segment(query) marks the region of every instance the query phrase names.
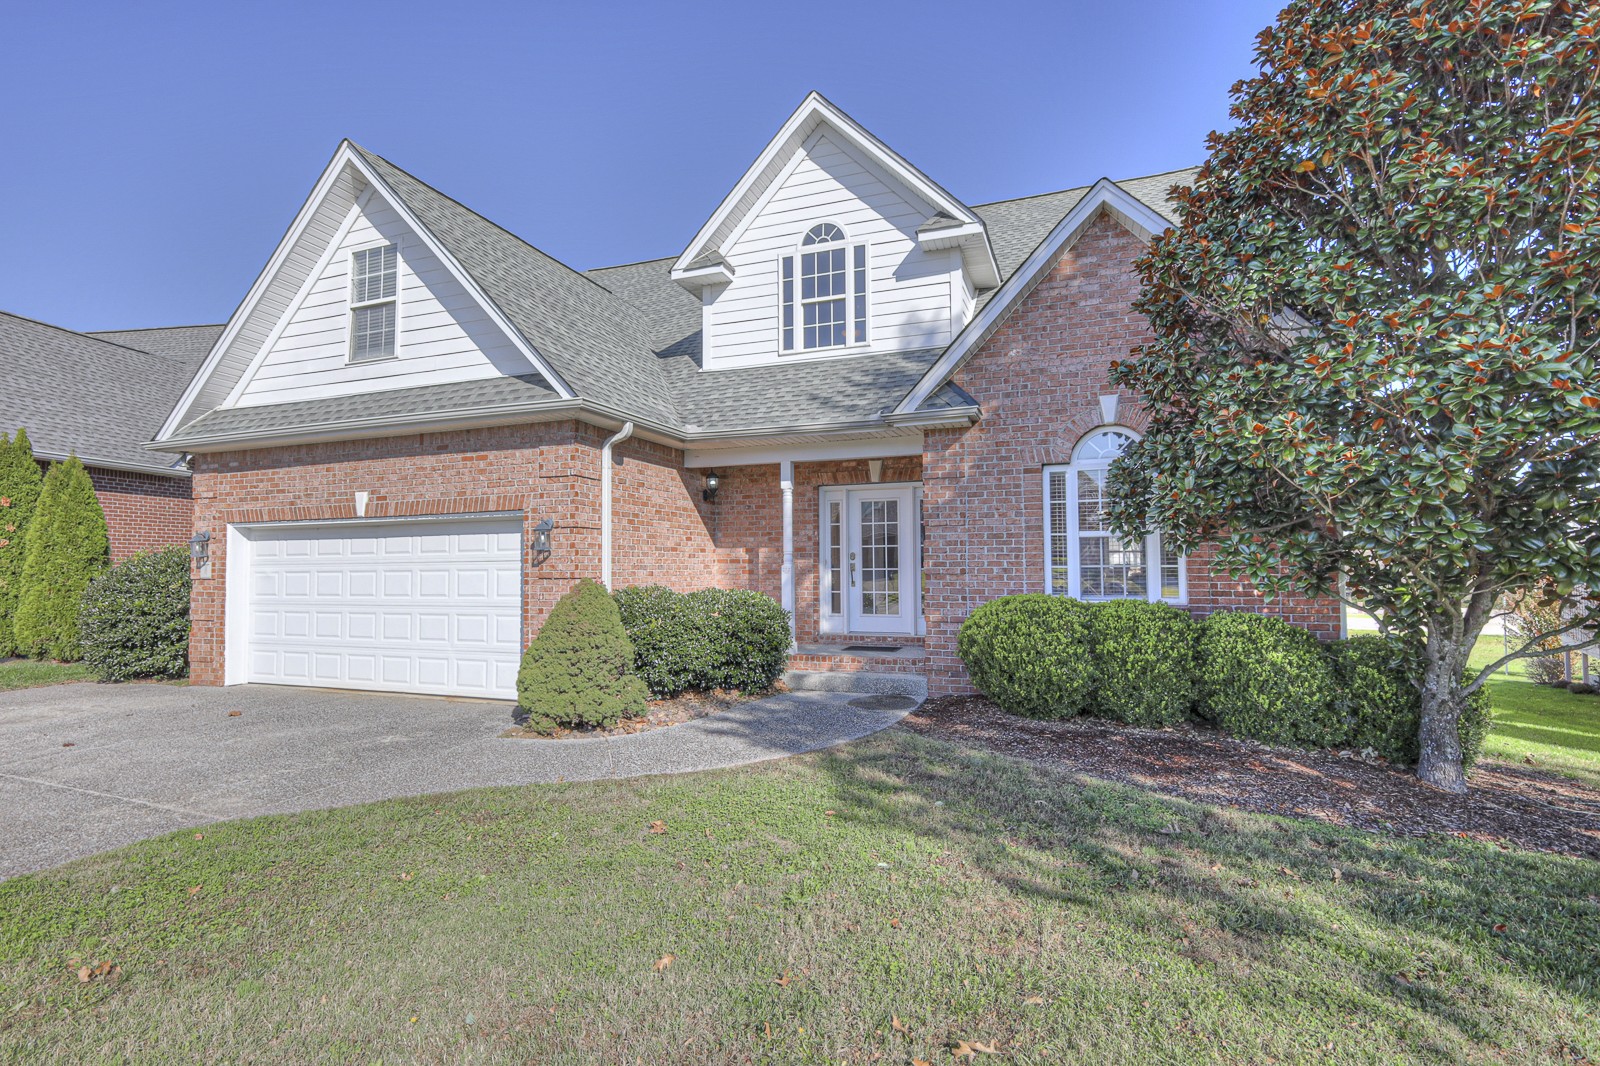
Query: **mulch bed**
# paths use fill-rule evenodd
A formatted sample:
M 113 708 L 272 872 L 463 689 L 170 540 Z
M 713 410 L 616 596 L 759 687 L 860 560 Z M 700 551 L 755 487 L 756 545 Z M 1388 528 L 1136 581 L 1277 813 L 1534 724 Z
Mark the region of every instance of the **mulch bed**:
M 1091 777 L 1126 783 L 1196 802 L 1270 814 L 1298 816 L 1362 830 L 1412 836 L 1447 834 L 1495 842 L 1508 846 L 1600 860 L 1600 792 L 1566 778 L 1502 762 L 1482 761 L 1469 777 L 1470 794 L 1457 796 L 1426 787 L 1410 772 L 1348 753 L 1277 749 L 1195 728 L 1148 731 L 1092 718 L 1044 722 L 1008 715 L 981 697 L 946 697 L 930 700 L 903 720 L 902 726 L 920 734 L 974 746 Z
M 617 737 L 685 723 L 728 709 L 751 698 L 736 692 L 719 690 L 711 693 L 689 693 L 673 699 L 648 702 L 648 712 L 642 717 L 624 720 L 609 728 L 559 728 L 553 733 L 538 733 L 524 728 L 520 723 L 502 733 L 501 737 L 539 740 L 604 738 Z

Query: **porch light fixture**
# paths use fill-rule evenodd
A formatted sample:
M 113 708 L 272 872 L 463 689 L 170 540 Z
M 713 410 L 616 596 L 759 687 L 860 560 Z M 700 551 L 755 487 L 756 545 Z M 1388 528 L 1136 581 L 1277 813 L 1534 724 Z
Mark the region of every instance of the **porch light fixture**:
M 196 565 L 202 565 L 209 557 L 209 542 L 212 535 L 207 531 L 198 531 L 188 540 L 191 558 Z
M 552 533 L 554 526 L 553 519 L 546 518 L 537 523 L 534 529 L 531 547 L 534 553 L 541 556 L 548 556 L 552 549 Z
M 702 494 L 703 500 L 707 502 L 714 502 L 718 491 L 721 485 L 721 476 L 714 470 L 709 470 L 705 476 L 705 487 Z

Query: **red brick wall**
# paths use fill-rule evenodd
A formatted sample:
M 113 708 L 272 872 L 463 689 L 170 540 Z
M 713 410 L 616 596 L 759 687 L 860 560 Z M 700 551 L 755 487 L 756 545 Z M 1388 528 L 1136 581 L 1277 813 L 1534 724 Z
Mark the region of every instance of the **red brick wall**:
M 971 429 L 929 431 L 924 440 L 923 475 L 927 537 L 924 561 L 929 687 L 936 694 L 971 690 L 954 648 L 960 624 L 977 605 L 1004 594 L 1044 590 L 1043 466 L 1068 462 L 1079 439 L 1102 424 L 1099 396 L 1112 394 L 1108 366 L 1148 336 L 1147 323 L 1130 308 L 1139 286 L 1130 264 L 1144 250 L 1141 242 L 1109 217 L 1102 214 L 957 375 L 959 384 L 981 402 L 985 418 Z M 1277 614 L 1326 638 L 1338 636 L 1340 612 L 1336 601 L 1265 601 L 1254 592 L 1207 570 L 1205 550 L 1188 562 L 1189 609 L 1198 616 L 1228 607 Z M 1117 422 L 1140 431 L 1149 419 L 1133 397 L 1121 397 Z
M 112 560 L 120 561 L 140 551 L 186 543 L 192 532 L 192 505 L 189 479 L 90 467 L 87 471 L 106 516 Z
M 682 592 L 717 584 L 716 550 L 712 530 L 720 505 L 702 500 L 703 472 L 684 469 L 682 451 L 635 438 L 616 446 L 613 455 L 613 587 L 660 584 Z M 597 450 L 609 434 L 595 429 L 591 437 Z
M 525 544 L 530 543 L 533 525 L 546 516 L 554 520 L 553 550 L 548 558 L 525 557 L 524 634 L 532 635 L 553 604 L 580 576 L 599 577 L 599 463 L 594 433 L 572 421 L 224 453 L 196 456 L 194 479 L 194 528 L 211 531 L 212 576 L 195 582 L 192 604 L 191 678 L 195 684 L 222 684 L 224 668 L 224 608 L 227 558 L 225 528 L 228 523 L 354 518 L 356 491 L 370 492 L 366 518 L 520 510 L 525 513 Z

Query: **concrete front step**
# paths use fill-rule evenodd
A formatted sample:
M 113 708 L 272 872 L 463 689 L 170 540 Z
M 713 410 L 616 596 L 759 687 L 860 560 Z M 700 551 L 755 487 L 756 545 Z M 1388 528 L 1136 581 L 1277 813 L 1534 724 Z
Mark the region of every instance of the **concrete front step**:
M 798 691 L 852 692 L 909 696 L 919 700 L 928 699 L 927 678 L 917 674 L 851 670 L 790 670 L 784 673 L 783 682 L 790 690 Z

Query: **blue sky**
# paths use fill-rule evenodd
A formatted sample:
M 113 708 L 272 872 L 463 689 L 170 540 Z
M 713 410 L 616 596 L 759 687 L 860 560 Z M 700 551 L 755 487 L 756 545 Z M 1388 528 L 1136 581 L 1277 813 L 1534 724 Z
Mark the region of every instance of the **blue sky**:
M 1276 0 L 991 3 L 561 3 L 91 3 L 25 1 L 8 5 L 0 58 L 0 308 L 82 330 L 225 321 L 259 271 L 340 139 L 349 136 L 578 269 L 677 254 L 807 90 L 822 92 L 964 201 L 977 203 L 1183 167 L 1201 158 L 1204 134 L 1227 123 L 1227 87 L 1249 73 L 1253 36 L 1274 17 Z

